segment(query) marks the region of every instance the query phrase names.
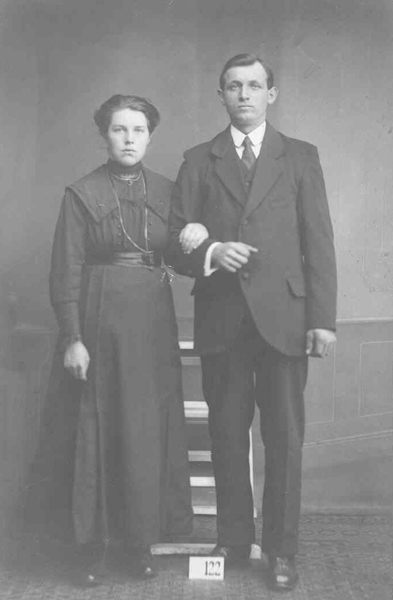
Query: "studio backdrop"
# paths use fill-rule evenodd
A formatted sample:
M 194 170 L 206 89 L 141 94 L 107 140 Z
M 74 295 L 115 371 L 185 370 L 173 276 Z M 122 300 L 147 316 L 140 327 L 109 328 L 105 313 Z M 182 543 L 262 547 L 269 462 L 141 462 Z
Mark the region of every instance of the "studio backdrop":
M 307 392 L 307 421 L 303 493 L 305 510 L 385 510 L 391 503 L 391 470 L 393 327 L 393 87 L 391 72 L 393 53 L 393 8 L 390 0 L 108 0 L 4 0 L 0 2 L 0 154 L 0 522 L 6 524 L 25 481 L 27 468 L 35 449 L 56 329 L 48 298 L 47 284 L 51 243 L 64 187 L 107 159 L 92 119 L 93 111 L 113 93 L 147 95 L 160 110 L 163 121 L 155 133 L 147 159 L 148 167 L 175 179 L 185 149 L 210 138 L 228 123 L 216 93 L 219 73 L 226 59 L 239 52 L 253 52 L 267 58 L 274 70 L 280 95 L 269 116 L 272 124 L 286 134 L 317 144 L 325 175 L 335 234 L 339 268 L 338 345 L 329 359 L 312 361 Z M 192 340 L 192 303 L 189 294 L 191 282 L 177 277 L 173 283 L 181 340 Z M 183 367 L 186 399 L 200 399 L 199 365 L 195 359 Z M 256 470 L 256 494 L 258 505 L 263 473 Z M 262 452 L 258 436 L 254 436 L 256 453 Z

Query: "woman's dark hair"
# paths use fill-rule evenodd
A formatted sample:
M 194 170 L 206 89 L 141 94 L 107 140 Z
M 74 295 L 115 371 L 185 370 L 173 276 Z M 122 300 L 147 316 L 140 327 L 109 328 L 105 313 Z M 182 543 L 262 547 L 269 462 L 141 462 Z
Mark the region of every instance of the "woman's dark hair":
M 116 94 L 114 95 L 104 102 L 94 114 L 94 119 L 95 123 L 98 128 L 101 135 L 105 136 L 111 123 L 112 115 L 119 110 L 128 109 L 141 112 L 145 115 L 147 122 L 150 135 L 160 122 L 160 115 L 157 109 L 150 101 L 145 98 L 137 96 Z
M 272 69 L 267 64 L 264 60 L 253 54 L 244 53 L 246 54 L 239 54 L 229 59 L 225 64 L 220 75 L 219 80 L 219 85 L 221 90 L 224 90 L 225 86 L 225 75 L 229 69 L 233 67 L 240 66 L 251 66 L 256 63 L 260 63 L 264 69 L 267 75 L 267 86 L 270 90 L 274 85 L 274 75 Z

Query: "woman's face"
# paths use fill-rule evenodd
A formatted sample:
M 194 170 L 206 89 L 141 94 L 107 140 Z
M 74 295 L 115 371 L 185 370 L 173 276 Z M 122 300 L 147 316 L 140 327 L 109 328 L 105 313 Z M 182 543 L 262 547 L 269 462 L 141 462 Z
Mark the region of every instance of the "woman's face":
M 144 156 L 150 140 L 150 135 L 147 120 L 144 113 L 126 108 L 113 113 L 112 118 L 105 137 L 109 158 L 126 167 L 132 166 L 139 162 Z

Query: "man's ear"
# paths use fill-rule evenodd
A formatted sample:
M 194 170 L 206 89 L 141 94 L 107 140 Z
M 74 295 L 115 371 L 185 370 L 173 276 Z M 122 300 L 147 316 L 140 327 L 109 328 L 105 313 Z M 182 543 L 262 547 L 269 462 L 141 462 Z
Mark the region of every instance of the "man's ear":
M 217 92 L 218 95 L 222 104 L 225 105 L 224 96 L 223 91 L 220 89 L 218 89 Z
M 268 91 L 268 104 L 273 104 L 277 98 L 279 93 L 279 89 L 273 86 Z

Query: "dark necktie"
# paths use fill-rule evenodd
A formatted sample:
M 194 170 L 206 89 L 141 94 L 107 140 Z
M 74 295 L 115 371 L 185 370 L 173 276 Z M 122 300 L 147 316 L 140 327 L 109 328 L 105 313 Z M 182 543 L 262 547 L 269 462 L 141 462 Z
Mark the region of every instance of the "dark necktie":
M 242 161 L 248 171 L 250 171 L 254 165 L 256 161 L 256 158 L 254 153 L 252 149 L 252 144 L 250 139 L 247 135 L 244 139 L 243 143 L 244 149 L 242 157 Z

